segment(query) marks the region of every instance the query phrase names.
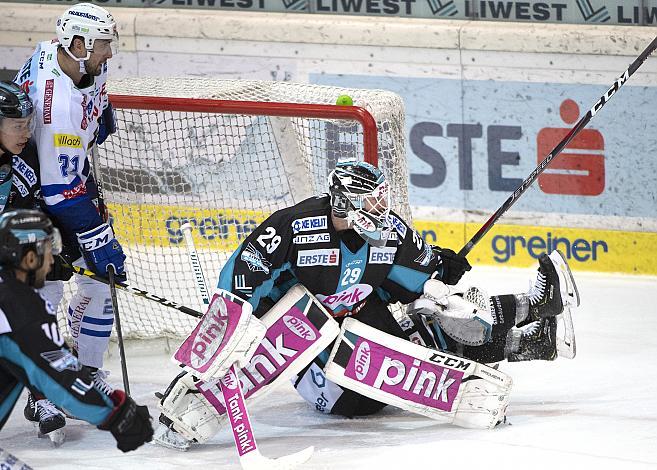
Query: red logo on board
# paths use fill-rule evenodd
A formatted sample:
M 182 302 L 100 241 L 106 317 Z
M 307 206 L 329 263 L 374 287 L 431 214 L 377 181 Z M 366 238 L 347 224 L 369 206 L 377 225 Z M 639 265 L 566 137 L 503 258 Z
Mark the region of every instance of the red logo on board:
M 568 145 L 550 164 L 538 178 L 539 186 L 544 193 L 553 194 L 595 196 L 604 192 L 605 184 L 604 137 L 600 131 L 591 129 L 582 129 Z M 544 128 L 537 134 L 537 161 L 541 162 L 568 133 L 572 129 L 562 128 Z M 578 120 L 580 111 L 578 106 L 573 100 L 565 99 L 560 107 L 560 115 L 565 124 L 573 124 Z

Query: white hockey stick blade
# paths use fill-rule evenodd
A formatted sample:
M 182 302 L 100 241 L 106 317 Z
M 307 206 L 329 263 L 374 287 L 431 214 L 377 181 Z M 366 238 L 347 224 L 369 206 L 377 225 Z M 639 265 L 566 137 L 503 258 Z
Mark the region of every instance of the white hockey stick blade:
M 272 459 L 262 456 L 258 450 L 254 451 L 240 458 L 240 462 L 243 470 L 289 470 L 297 468 L 309 461 L 312 456 L 315 448 L 312 446 L 296 453 L 280 457 L 281 458 Z

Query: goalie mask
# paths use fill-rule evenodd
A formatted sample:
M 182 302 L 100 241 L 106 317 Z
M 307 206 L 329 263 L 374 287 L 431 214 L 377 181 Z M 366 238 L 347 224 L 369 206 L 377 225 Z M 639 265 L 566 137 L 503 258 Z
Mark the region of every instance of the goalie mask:
M 390 208 L 390 198 L 388 184 L 382 172 L 374 166 L 368 163 L 353 160 L 339 161 L 329 176 L 329 186 L 333 215 L 339 218 L 346 218 L 350 228 L 354 229 L 365 241 L 374 246 L 382 246 L 386 244 L 389 231 L 387 220 Z
M 110 41 L 109 44 L 113 56 L 118 52 L 118 35 L 114 18 L 107 10 L 99 6 L 88 3 L 79 3 L 65 11 L 58 20 L 56 26 L 57 37 L 59 42 L 64 48 L 70 57 L 77 61 L 82 62 L 88 60 L 94 49 L 95 41 L 98 39 Z M 70 48 L 75 36 L 82 37 L 87 53 L 86 57 L 80 58 L 76 57 L 71 53 Z

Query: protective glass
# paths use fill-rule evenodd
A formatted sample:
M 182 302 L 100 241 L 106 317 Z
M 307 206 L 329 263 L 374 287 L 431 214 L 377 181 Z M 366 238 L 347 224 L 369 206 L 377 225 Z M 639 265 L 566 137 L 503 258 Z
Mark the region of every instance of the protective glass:
M 110 51 L 113 56 L 119 53 L 119 35 L 115 28 L 113 33 L 113 37 L 111 40 L 107 39 L 97 39 L 94 41 L 92 53 L 93 52 L 98 54 L 107 55 Z
M 14 136 L 23 136 L 27 134 L 31 135 L 35 131 L 36 122 L 34 118 L 34 113 L 25 118 L 0 118 L 0 131 L 3 133 Z

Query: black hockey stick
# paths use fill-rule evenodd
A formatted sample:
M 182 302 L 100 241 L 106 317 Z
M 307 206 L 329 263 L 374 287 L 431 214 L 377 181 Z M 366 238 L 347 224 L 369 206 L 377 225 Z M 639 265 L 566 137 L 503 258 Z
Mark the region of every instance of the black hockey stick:
M 124 389 L 127 395 L 130 395 L 129 388 L 129 384 L 127 370 L 127 364 L 125 358 L 125 352 L 118 305 L 118 300 L 116 294 L 116 285 L 114 267 L 110 265 L 108 268 L 109 284 L 118 342 L 119 348 Z M 93 160 L 92 165 L 94 170 L 93 175 L 95 180 L 97 192 L 98 208 L 102 220 L 109 223 L 109 213 L 104 199 L 104 195 L 99 172 L 97 146 L 95 142 L 92 148 L 92 154 Z
M 459 255 L 466 256 L 472 249 L 488 232 L 492 227 L 540 175 L 551 162 L 570 142 L 590 121 L 622 86 L 657 48 L 657 36 L 625 71 L 599 99 L 593 106 L 555 147 L 552 151 L 533 171 L 486 222 L 481 227 L 459 252 Z
M 200 312 L 165 298 L 131 286 L 125 283 L 115 281 L 115 287 L 128 292 L 134 295 L 153 301 L 170 308 L 175 309 L 193 317 L 200 318 L 204 315 Z M 76 273 L 88 277 L 102 283 L 109 285 L 110 281 L 106 278 L 98 275 L 89 270 L 83 268 L 79 266 L 71 265 L 66 265 L 64 266 L 69 267 Z
M 118 301 L 116 291 L 116 282 L 113 264 L 108 266 L 108 271 L 111 300 L 115 319 L 119 350 L 122 368 L 122 373 L 124 389 L 127 395 L 130 395 L 129 382 L 123 338 L 118 305 Z

